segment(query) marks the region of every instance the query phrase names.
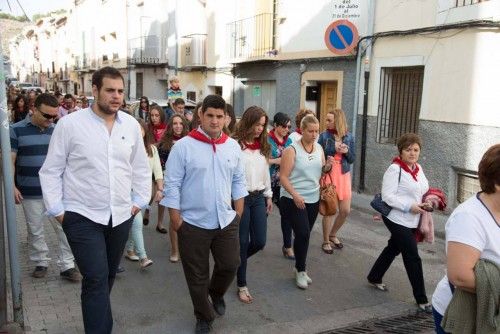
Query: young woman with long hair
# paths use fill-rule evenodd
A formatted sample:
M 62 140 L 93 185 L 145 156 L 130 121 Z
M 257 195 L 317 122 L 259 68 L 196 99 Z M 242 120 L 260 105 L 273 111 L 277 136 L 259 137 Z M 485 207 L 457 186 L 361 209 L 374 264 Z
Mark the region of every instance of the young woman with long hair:
M 127 243 L 125 257 L 132 261 L 139 261 L 141 269 L 145 268 L 152 265 L 153 261 L 148 258 L 145 249 L 144 245 L 142 217 L 142 213 L 140 210 L 134 218 Z M 163 196 L 163 174 L 157 149 L 155 145 L 153 144 L 151 134 L 147 130 L 147 126 L 143 119 L 138 119 L 141 128 L 144 144 L 149 160 L 150 165 L 153 172 L 153 178 L 158 190 L 157 192 L 153 194 L 153 201 L 159 202 Z
M 150 113 L 150 107 L 148 98 L 146 96 L 142 96 L 140 99 L 139 107 L 138 111 L 138 115 L 139 117 L 147 122 L 149 121 L 149 115 L 150 117 L 149 111 Z
M 154 141 L 155 146 L 159 142 L 165 132 L 167 128 L 167 124 L 165 122 L 165 113 L 162 108 L 158 105 L 153 105 L 150 109 L 150 116 L 148 125 L 148 129 L 152 136 Z M 166 234 L 168 230 L 163 227 L 163 220 L 159 219 L 157 223 L 156 229 L 158 233 Z M 149 224 L 149 209 L 147 209 L 144 214 L 143 222 L 144 226 Z M 155 187 L 155 184 L 153 184 L 153 191 L 157 192 L 159 189 Z M 151 200 L 150 205 L 154 202 Z M 163 191 L 163 187 L 161 190 Z
M 182 115 L 174 114 L 170 119 L 166 131 L 158 144 L 158 148 L 162 169 L 165 170 L 165 164 L 172 148 L 176 141 L 187 135 L 189 131 L 188 122 Z M 173 228 L 171 223 L 169 227 L 171 248 L 169 260 L 174 263 L 179 262 L 179 251 L 177 233 Z M 158 226 L 161 226 L 161 222 L 163 222 L 165 207 L 158 204 Z
M 323 229 L 323 239 L 322 250 L 328 254 L 332 254 L 333 250 L 332 246 L 338 249 L 343 249 L 343 244 L 337 237 L 338 232 L 345 222 L 350 212 L 352 195 L 350 166 L 355 160 L 355 147 L 354 138 L 352 134 L 348 132 L 346 118 L 342 109 L 336 109 L 327 113 L 326 118 L 326 130 L 320 134 L 318 142 L 323 148 L 326 159 L 333 165 L 330 174 L 330 178 L 335 186 L 339 202 L 339 209 L 335 221 L 333 221 L 334 216 L 324 216 L 322 221 Z
M 166 120 L 166 116 L 164 110 L 158 105 L 154 105 L 150 107 L 150 115 L 148 124 L 149 126 L 149 130 L 153 134 L 154 142 L 155 144 L 159 142 L 167 128 Z
M 262 108 L 255 106 L 251 106 L 243 113 L 242 117 L 235 130 L 234 137 L 240 145 L 242 150 L 242 161 L 245 168 L 246 185 L 249 195 L 245 197 L 244 206 L 239 228 L 240 248 L 240 266 L 237 272 L 238 298 L 244 303 L 251 303 L 253 299 L 248 290 L 246 279 L 247 259 L 264 248 L 266 242 L 267 228 L 267 215 L 272 209 L 272 194 L 268 159 L 269 161 L 271 150 L 270 145 L 267 139 L 267 129 L 268 117 Z
M 16 123 L 22 120 L 27 116 L 29 112 L 29 108 L 28 99 L 23 95 L 18 95 L 14 102 L 12 110 L 12 119 L 13 123 Z

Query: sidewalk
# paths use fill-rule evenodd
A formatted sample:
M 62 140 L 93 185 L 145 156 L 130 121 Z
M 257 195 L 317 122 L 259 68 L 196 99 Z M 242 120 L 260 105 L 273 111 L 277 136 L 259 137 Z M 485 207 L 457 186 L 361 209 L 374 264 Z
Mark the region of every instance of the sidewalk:
M 293 261 L 284 259 L 281 253 L 281 235 L 279 217 L 276 209 L 269 217 L 266 249 L 249 259 L 248 272 L 249 288 L 254 298 L 254 304 L 244 305 L 237 300 L 235 285 L 230 288 L 226 296 L 227 311 L 225 316 L 216 320 L 214 326 L 214 333 L 318 333 L 366 320 L 400 314 L 415 309 L 410 286 L 400 258 L 395 261 L 386 276 L 385 281 L 391 289 L 389 293 L 380 292 L 367 285 L 365 277 L 369 269 L 387 241 L 388 233 L 381 222 L 374 222 L 371 215 L 354 208 L 340 236 L 346 247 L 330 256 L 321 251 L 321 221 L 319 216 L 312 234 L 308 258 L 308 271 L 314 282 L 307 291 L 302 291 L 295 286 L 293 278 Z M 127 272 L 118 275 L 112 294 L 112 302 L 114 318 L 114 333 L 192 333 L 194 329 L 194 319 L 191 302 L 183 274 L 181 264 L 173 264 L 168 261 L 169 253 L 168 237 L 155 232 L 153 221 L 144 230 L 146 249 L 155 264 L 142 272 L 137 263 L 123 259 L 122 263 Z M 80 285 L 60 279 L 54 258 L 46 278 L 36 279 L 30 277 L 34 265 L 29 262 L 24 218 L 18 206 L 18 226 L 25 324 L 26 333 L 44 333 L 57 334 L 84 333 L 80 305 Z M 422 245 L 421 250 L 428 297 L 432 295 L 435 285 L 442 277 L 444 270 L 444 242 L 438 239 L 434 245 Z M 47 223 L 46 232 L 51 256 L 56 248 L 55 233 Z M 360 201 L 356 195 L 356 208 Z

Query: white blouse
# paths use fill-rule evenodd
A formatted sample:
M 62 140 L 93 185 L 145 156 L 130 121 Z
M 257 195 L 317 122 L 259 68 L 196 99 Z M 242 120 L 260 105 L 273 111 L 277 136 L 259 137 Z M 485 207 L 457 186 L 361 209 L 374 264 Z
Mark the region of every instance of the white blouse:
M 242 162 L 245 167 L 245 171 L 247 191 L 251 192 L 256 191 L 264 190 L 264 196 L 268 198 L 272 197 L 271 183 L 270 179 L 269 166 L 267 159 L 260 153 L 260 150 L 256 150 L 244 149 L 242 152 Z

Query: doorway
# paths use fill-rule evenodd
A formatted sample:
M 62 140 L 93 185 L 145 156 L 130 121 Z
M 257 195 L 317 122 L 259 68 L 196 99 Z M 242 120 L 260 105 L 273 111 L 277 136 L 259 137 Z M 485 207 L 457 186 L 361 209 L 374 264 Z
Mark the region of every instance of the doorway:
M 321 89 L 320 91 L 318 116 L 320 123 L 320 133 L 326 129 L 325 123 L 326 115 L 329 111 L 333 111 L 337 106 L 337 81 L 332 81 L 330 82 L 321 82 Z

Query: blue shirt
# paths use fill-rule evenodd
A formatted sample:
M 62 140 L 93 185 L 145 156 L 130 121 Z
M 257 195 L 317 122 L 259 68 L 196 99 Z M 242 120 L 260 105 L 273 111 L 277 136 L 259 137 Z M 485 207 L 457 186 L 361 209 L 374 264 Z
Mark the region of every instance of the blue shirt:
M 195 226 L 205 229 L 222 229 L 231 223 L 235 217 L 236 213 L 231 206 L 231 199 L 236 200 L 247 196 L 244 167 L 242 161 L 240 145 L 233 139 L 229 138 L 225 143 L 216 145 L 216 152 L 213 151 L 211 144 L 200 141 L 189 136 L 185 136 L 174 144 L 168 158 L 166 165 L 164 197 L 160 204 L 169 208 L 180 210 L 183 221 Z
M 11 151 L 16 153 L 16 159 L 15 172 L 16 184 L 23 197 L 28 198 L 42 198 L 42 191 L 39 176 L 39 171 L 43 164 L 47 154 L 50 141 L 54 128 L 53 124 L 43 130 L 31 123 L 31 117 L 27 116 L 26 118 L 14 124 L 10 128 Z

